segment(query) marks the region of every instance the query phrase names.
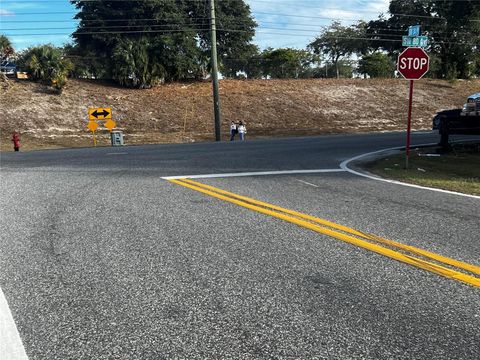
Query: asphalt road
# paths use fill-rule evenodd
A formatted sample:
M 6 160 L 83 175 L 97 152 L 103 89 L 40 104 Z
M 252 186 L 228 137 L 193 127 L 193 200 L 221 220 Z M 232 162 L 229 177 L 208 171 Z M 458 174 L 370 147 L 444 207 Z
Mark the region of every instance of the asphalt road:
M 404 133 L 366 134 L 226 143 L 212 143 L 1 153 L 0 224 L 0 286 L 6 297 L 29 359 L 442 359 L 480 359 L 480 289 L 385 257 L 327 236 L 163 180 L 165 176 L 280 170 L 338 169 L 340 162 L 360 154 L 404 144 Z M 345 172 L 200 179 L 203 183 L 414 246 L 480 266 L 480 200 L 375 181 Z M 438 142 L 438 136 L 432 133 L 414 133 L 413 144 Z

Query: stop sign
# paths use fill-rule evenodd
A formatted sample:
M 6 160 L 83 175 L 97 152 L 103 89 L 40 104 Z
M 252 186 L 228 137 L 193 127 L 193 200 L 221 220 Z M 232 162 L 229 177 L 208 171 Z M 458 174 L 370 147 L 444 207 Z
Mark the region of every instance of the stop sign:
M 410 80 L 416 80 L 421 78 L 428 72 L 429 68 L 429 57 L 425 51 L 421 48 L 415 47 L 411 47 L 406 49 L 399 55 L 398 60 L 397 69 L 402 75 L 405 79 Z

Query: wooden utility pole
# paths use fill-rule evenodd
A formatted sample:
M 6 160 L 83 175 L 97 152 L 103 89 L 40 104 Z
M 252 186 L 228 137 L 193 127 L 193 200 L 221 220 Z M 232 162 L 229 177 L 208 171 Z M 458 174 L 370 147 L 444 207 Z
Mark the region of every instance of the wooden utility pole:
M 215 137 L 216 141 L 221 141 L 221 121 L 220 104 L 219 91 L 218 74 L 218 70 L 216 40 L 216 32 L 215 11 L 215 7 L 214 0 L 210 0 L 211 20 L 211 71 L 213 83 L 214 110 L 215 122 Z

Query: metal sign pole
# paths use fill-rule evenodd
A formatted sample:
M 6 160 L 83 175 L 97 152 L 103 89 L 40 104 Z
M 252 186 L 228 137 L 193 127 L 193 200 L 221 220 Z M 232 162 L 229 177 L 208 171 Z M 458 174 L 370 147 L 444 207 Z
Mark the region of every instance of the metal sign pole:
M 408 169 L 409 167 L 409 161 L 410 147 L 411 127 L 412 104 L 413 100 L 413 88 L 414 80 L 410 80 L 409 100 L 408 115 L 407 133 L 406 144 L 406 164 L 405 168 Z

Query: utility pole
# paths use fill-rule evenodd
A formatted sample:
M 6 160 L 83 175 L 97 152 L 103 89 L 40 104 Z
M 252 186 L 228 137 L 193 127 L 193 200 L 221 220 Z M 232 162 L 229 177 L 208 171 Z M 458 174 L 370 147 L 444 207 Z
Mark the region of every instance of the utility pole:
M 216 141 L 221 141 L 221 125 L 220 102 L 219 93 L 218 72 L 216 40 L 216 32 L 215 11 L 215 7 L 214 0 L 210 0 L 211 20 L 211 65 L 212 69 L 211 70 L 213 82 L 214 111 L 215 121 L 215 137 Z

